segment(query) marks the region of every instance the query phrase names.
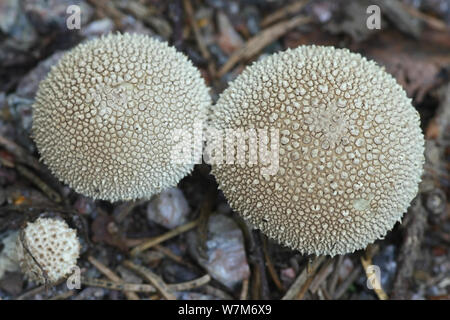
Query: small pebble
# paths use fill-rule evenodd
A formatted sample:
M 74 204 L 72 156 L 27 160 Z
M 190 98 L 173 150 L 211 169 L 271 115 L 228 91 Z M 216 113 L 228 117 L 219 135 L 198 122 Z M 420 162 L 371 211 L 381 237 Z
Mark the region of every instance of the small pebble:
M 190 211 L 190 208 L 181 190 L 174 187 L 162 192 L 149 203 L 147 207 L 147 218 L 169 229 L 171 229 L 186 223 L 187 221 L 187 216 Z
M 229 288 L 232 289 L 243 280 L 250 276 L 250 271 L 247 260 L 244 244 L 244 239 L 241 230 L 231 218 L 218 214 L 210 217 L 208 224 L 208 235 L 206 243 L 206 259 L 200 256 L 198 253 L 194 252 L 194 257 L 208 272 L 211 276 Z M 194 244 L 199 240 L 195 239 Z

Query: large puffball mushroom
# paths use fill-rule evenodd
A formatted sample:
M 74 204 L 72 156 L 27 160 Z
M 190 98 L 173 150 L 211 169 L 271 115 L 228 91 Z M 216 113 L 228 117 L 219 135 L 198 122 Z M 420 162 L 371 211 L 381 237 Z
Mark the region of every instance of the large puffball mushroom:
M 211 127 L 216 130 L 232 130 L 267 129 L 267 140 L 259 137 L 258 146 L 268 143 L 267 150 L 279 146 L 278 169 L 275 174 L 263 170 L 271 160 L 259 158 L 255 165 L 248 164 L 253 144 L 247 145 L 246 162 L 230 164 L 216 160 L 212 171 L 231 206 L 265 234 L 283 244 L 306 254 L 327 255 L 345 254 L 362 248 L 382 237 L 400 220 L 418 191 L 424 159 L 424 139 L 420 126 L 419 116 L 405 92 L 392 76 L 374 62 L 345 49 L 317 46 L 303 46 L 275 54 L 251 65 L 223 92 L 214 108 L 211 118 Z M 280 135 L 273 145 L 272 130 Z
M 40 218 L 32 223 L 27 223 L 26 227 L 22 230 L 23 234 L 17 238 L 17 254 L 21 270 L 29 279 L 39 283 L 55 283 L 72 273 L 80 253 L 80 244 L 75 230 L 70 228 L 67 223 L 61 220 L 50 218 Z
M 178 141 L 176 135 L 193 136 L 206 118 L 206 114 L 211 102 L 208 90 L 199 72 L 183 54 L 164 43 L 144 35 L 116 34 L 92 40 L 77 46 L 65 54 L 40 85 L 33 108 L 33 137 L 43 161 L 50 169 L 54 175 L 78 192 L 96 199 L 115 201 L 148 198 L 164 189 L 175 185 L 192 170 L 195 161 L 176 155 Z

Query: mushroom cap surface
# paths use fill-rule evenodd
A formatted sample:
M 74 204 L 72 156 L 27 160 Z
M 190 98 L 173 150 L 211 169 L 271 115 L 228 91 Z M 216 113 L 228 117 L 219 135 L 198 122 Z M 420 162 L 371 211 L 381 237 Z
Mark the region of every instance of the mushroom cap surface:
M 271 130 L 278 133 L 278 169 L 274 175 L 260 170 L 270 165 L 261 161 L 259 152 L 257 164 L 249 164 L 251 152 L 245 152 L 245 161 L 240 164 L 212 163 L 212 171 L 231 206 L 255 227 L 276 241 L 306 254 L 327 255 L 345 254 L 363 248 L 385 235 L 404 214 L 418 191 L 424 160 L 424 139 L 420 126 L 420 117 L 405 92 L 392 76 L 374 62 L 346 49 L 318 46 L 303 46 L 269 56 L 246 68 L 221 95 L 212 112 L 210 126 L 216 130 L 267 130 L 267 138 L 271 138 Z M 265 140 L 258 137 L 258 141 L 248 146 L 259 145 Z M 272 139 L 267 148 L 274 147 Z
M 192 170 L 195 161 L 173 161 L 176 130 L 182 130 L 186 134 L 194 134 L 195 124 L 202 124 L 211 101 L 207 87 L 199 72 L 185 56 L 165 43 L 144 35 L 113 34 L 78 45 L 65 54 L 40 85 L 33 108 L 33 137 L 43 161 L 50 169 L 54 175 L 78 192 L 93 198 L 112 201 L 148 198 L 164 189 L 175 185 Z
M 27 251 L 24 247 L 20 235 L 17 240 L 17 254 L 20 266 L 23 272 L 29 279 L 39 283 L 45 283 L 46 278 L 51 283 L 55 283 L 73 272 L 80 252 L 80 244 L 75 230 L 70 228 L 65 221 L 51 218 L 39 218 L 35 222 L 27 224 L 23 231 L 23 239 L 26 243 Z

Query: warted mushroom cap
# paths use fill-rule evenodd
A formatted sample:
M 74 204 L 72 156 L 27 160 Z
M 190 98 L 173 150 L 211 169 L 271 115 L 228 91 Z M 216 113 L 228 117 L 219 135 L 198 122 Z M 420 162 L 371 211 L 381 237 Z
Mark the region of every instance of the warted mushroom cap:
M 188 134 L 194 134 L 195 124 L 204 122 L 210 102 L 208 90 L 199 72 L 185 56 L 166 44 L 144 35 L 117 34 L 99 38 L 77 46 L 63 56 L 57 66 L 53 67 L 46 79 L 41 82 L 33 109 L 33 136 L 43 161 L 57 177 L 77 191 L 90 197 L 114 201 L 146 198 L 168 187 L 175 185 L 193 169 L 193 161 L 173 161 L 174 130 L 184 130 Z
M 39 283 L 45 283 L 46 280 L 52 284 L 72 273 L 78 259 L 80 250 L 80 244 L 75 230 L 70 228 L 65 221 L 49 218 L 39 218 L 35 222 L 27 224 L 23 231 L 23 237 L 18 237 L 17 242 L 17 254 L 21 269 L 28 278 Z
M 231 206 L 265 234 L 283 244 L 307 254 L 344 254 L 362 248 L 385 235 L 402 216 L 417 193 L 424 160 L 424 139 L 420 127 L 420 119 L 410 100 L 395 79 L 375 63 L 345 49 L 315 46 L 304 46 L 273 55 L 251 65 L 224 91 L 214 109 L 211 124 L 216 129 L 274 128 L 279 130 L 279 170 L 275 175 L 261 174 L 261 161 L 257 165 L 213 164 L 213 173 Z

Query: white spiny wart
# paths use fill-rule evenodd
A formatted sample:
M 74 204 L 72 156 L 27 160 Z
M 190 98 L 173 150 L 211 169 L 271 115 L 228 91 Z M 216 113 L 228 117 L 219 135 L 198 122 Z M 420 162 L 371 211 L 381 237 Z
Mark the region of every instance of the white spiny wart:
M 340 110 L 334 102 L 329 102 L 327 103 L 321 103 L 317 105 L 313 105 L 310 107 L 304 107 L 303 109 L 305 113 L 304 121 L 308 126 L 309 131 L 313 132 L 318 136 L 320 136 L 321 146 L 324 150 L 330 147 L 334 147 L 341 142 L 341 139 L 345 139 L 349 133 L 348 122 L 347 120 L 348 116 L 344 113 L 340 112 Z
M 201 123 L 206 120 L 206 113 L 211 101 L 208 90 L 199 72 L 183 54 L 164 43 L 144 35 L 116 34 L 89 41 L 76 47 L 65 54 L 40 85 L 33 108 L 33 136 L 42 159 L 54 175 L 78 192 L 96 199 L 115 201 L 148 198 L 166 188 L 174 186 L 193 169 L 193 161 L 172 161 L 173 144 L 178 143 L 173 139 L 172 130 L 182 130 L 194 135 L 195 123 Z
M 50 283 L 55 283 L 72 273 L 78 259 L 80 250 L 80 244 L 75 230 L 70 228 L 67 223 L 61 220 L 50 218 L 39 218 L 35 222 L 27 224 L 23 231 L 23 236 L 17 237 L 17 256 L 23 273 L 31 280 L 43 284 L 47 281 Z
M 265 234 L 283 244 L 306 254 L 329 255 L 345 254 L 362 248 L 382 237 L 400 220 L 418 191 L 424 160 L 424 139 L 420 126 L 419 116 L 405 92 L 392 76 L 374 62 L 348 50 L 317 46 L 303 46 L 269 56 L 246 68 L 221 95 L 212 112 L 210 125 L 217 129 L 278 128 L 280 133 L 279 156 L 279 170 L 275 175 L 260 177 L 261 164 L 252 166 L 243 165 L 215 164 L 212 171 L 231 206 Z

